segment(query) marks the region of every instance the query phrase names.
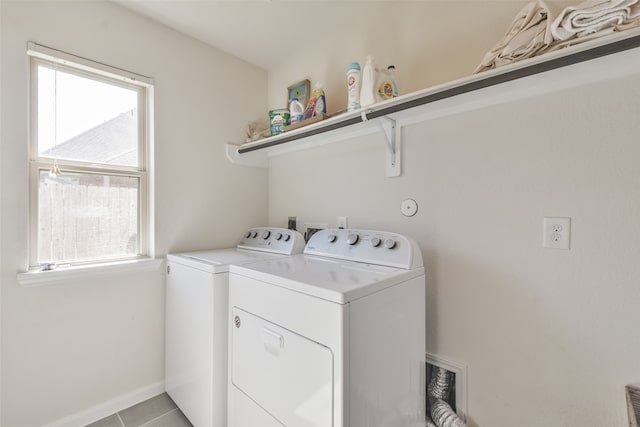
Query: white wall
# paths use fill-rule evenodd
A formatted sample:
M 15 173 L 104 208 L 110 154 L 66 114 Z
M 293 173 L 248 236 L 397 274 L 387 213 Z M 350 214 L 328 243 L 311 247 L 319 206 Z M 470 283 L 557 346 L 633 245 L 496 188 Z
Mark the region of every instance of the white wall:
M 403 132 L 403 175 L 397 179 L 384 177 L 385 146 L 381 135 L 368 136 L 271 158 L 269 216 L 272 224 L 281 226 L 288 215 L 297 215 L 299 221 L 327 222 L 334 226 L 337 215 L 347 215 L 350 228 L 388 229 L 415 237 L 423 251 L 427 282 L 427 352 L 468 366 L 468 406 L 471 426 L 592 427 L 627 425 L 623 385 L 639 381 L 640 338 L 637 334 L 640 266 L 640 203 L 639 144 L 640 75 L 594 84 L 435 119 L 406 127 Z M 542 249 L 542 221 L 544 216 L 567 216 L 572 218 L 572 247 L 569 251 Z M 400 214 L 400 202 L 413 197 L 420 205 L 417 215 L 408 219 Z
M 32 41 L 155 78 L 155 251 L 159 257 L 170 251 L 232 246 L 243 229 L 264 224 L 267 218 L 266 171 L 229 165 L 224 155 L 224 143 L 243 139 L 246 121 L 266 111 L 266 72 L 134 14 L 110 2 L 2 1 L 1 32 L 1 146 L 1 216 L 2 352 L 2 426 L 42 426 L 131 393 L 163 383 L 164 376 L 164 277 L 162 271 L 110 277 L 35 288 L 20 288 L 15 274 L 27 266 L 28 163 L 27 158 L 27 41 Z
M 272 158 L 269 176 L 269 222 L 284 227 L 287 216 L 297 215 L 299 222 L 326 222 L 335 227 L 337 215 L 348 215 L 350 228 L 388 229 L 415 237 L 422 249 L 427 273 L 427 352 L 468 366 L 468 407 L 471 427 L 541 426 L 554 427 L 594 427 L 627 425 L 623 385 L 640 381 L 640 339 L 636 330 L 640 317 L 637 305 L 640 300 L 640 221 L 639 135 L 640 79 L 640 75 L 576 88 L 453 115 L 406 127 L 403 131 L 403 175 L 398 178 L 385 178 L 385 149 L 382 135 L 371 135 Z M 277 69 L 269 70 L 269 102 L 275 108 L 289 83 L 304 77 L 327 82 L 330 112 L 343 108 L 346 96 L 343 71 L 352 59 L 364 59 L 367 50 L 399 66 L 402 89 L 414 90 L 467 74 L 504 31 L 524 2 L 449 2 L 433 20 L 420 3 L 408 2 L 399 5 L 417 11 L 408 20 L 384 33 L 382 41 L 372 32 L 361 38 L 342 28 L 343 46 L 288 55 Z M 572 248 L 568 251 L 542 249 L 542 221 L 544 216 L 572 217 Z M 442 30 L 450 20 L 441 17 L 466 7 L 476 7 L 478 33 L 455 34 Z M 400 214 L 400 202 L 407 197 L 418 201 L 419 212 L 409 219 Z M 375 46 L 403 37 L 410 41 L 403 48 L 375 50 Z M 438 44 L 420 23 L 440 29 Z
M 105 2 L 1 2 L 0 198 L 1 367 L 1 425 L 27 427 L 46 424 L 163 380 L 163 279 L 160 271 L 31 289 L 19 288 L 14 275 L 27 264 L 27 75 L 26 40 L 30 40 L 153 77 L 156 82 L 156 250 L 159 256 L 169 251 L 231 245 L 242 228 L 266 222 L 286 226 L 286 216 L 335 224 L 336 215 L 348 215 L 351 227 L 387 229 L 414 236 L 422 247 L 428 279 L 427 351 L 468 365 L 470 426 L 609 426 L 625 424 L 623 384 L 640 381 L 637 364 L 640 354 L 640 341 L 633 328 L 640 320 L 637 313 L 640 241 L 637 124 L 639 76 L 432 120 L 404 129 L 403 177 L 392 179 L 384 177 L 384 146 L 379 134 L 274 158 L 268 174 L 263 170 L 231 166 L 224 157 L 222 143 L 241 140 L 246 120 L 283 105 L 286 86 L 305 77 L 325 83 L 330 113 L 344 107 L 344 76 L 347 64 L 373 52 L 382 64 L 396 63 L 403 93 L 466 75 L 504 31 L 524 2 L 434 2 L 392 2 L 398 13 L 384 32 L 376 11 L 359 21 L 356 35 L 341 21 L 317 24 L 321 30 L 343 36 L 345 44 L 327 43 L 327 48 L 283 55 L 282 63 L 266 77 L 264 72 Z M 567 252 L 541 249 L 542 216 L 572 216 L 572 249 Z M 407 219 L 399 213 L 400 202 L 410 196 L 419 202 L 419 214 Z M 460 30 L 454 32 L 454 15 L 464 13 Z
M 303 51 L 285 51 L 276 67 L 269 69 L 269 108 L 281 108 L 286 105 L 286 87 L 305 78 L 310 79 L 312 88 L 319 82 L 325 90 L 328 112 L 332 114 L 346 108 L 347 93 L 346 78 L 347 66 L 356 60 L 363 66 L 368 53 L 373 54 L 379 66 L 395 65 L 400 94 L 408 93 L 468 75 L 473 71 L 489 48 L 503 36 L 516 13 L 526 4 L 526 0 L 504 1 L 354 1 L 347 4 L 343 2 L 312 2 L 305 4 L 307 25 L 302 36 L 309 39 L 309 47 Z M 332 9 L 336 9 L 335 18 L 328 22 L 314 22 L 314 9 Z M 352 13 L 344 12 L 347 7 Z

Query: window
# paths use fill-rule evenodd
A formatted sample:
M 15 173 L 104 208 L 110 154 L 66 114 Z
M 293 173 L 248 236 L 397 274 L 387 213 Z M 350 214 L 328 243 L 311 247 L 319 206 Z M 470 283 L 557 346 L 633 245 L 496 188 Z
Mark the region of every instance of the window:
M 70 265 L 93 264 L 147 257 L 149 252 L 149 184 L 148 180 L 149 124 L 149 103 L 152 87 L 150 79 L 35 44 L 29 42 L 31 96 L 30 125 L 30 268 L 36 268 L 44 264 Z

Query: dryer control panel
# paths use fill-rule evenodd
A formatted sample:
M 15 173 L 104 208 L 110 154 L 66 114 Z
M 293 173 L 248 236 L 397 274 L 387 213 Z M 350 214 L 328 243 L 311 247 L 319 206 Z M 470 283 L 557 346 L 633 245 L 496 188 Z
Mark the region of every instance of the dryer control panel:
M 410 269 L 421 268 L 423 264 L 421 252 L 416 242 L 412 239 L 400 234 L 382 231 L 350 229 L 323 229 L 313 235 L 307 244 L 304 251 L 305 254 L 335 258 L 365 263 Z
M 289 255 L 301 253 L 305 244 L 304 237 L 298 231 L 281 228 L 269 227 L 253 228 L 244 233 L 242 238 L 237 245 L 237 249 L 245 249 L 262 251 Z

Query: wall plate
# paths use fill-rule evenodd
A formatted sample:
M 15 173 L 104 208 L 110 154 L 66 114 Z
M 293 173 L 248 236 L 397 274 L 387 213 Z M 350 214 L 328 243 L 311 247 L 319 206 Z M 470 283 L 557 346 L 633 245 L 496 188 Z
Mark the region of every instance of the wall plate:
M 570 249 L 571 218 L 565 217 L 545 217 L 543 220 L 543 247 L 547 248 L 566 249 L 566 250 Z

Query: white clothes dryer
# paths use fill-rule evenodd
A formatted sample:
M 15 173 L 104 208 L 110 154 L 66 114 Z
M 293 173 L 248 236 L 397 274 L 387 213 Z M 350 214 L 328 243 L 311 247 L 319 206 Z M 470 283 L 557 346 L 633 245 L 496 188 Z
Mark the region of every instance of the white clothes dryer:
M 230 266 L 229 394 L 228 427 L 396 427 L 425 425 L 425 279 L 421 251 L 413 240 L 402 235 L 380 231 L 328 229 L 313 234 L 302 255 Z
M 195 427 L 227 427 L 227 394 L 228 290 L 229 266 L 262 260 L 271 260 L 303 252 L 304 238 L 299 232 L 276 228 L 254 228 L 245 233 L 235 248 L 184 253 L 167 255 L 165 357 L 165 390 Z

